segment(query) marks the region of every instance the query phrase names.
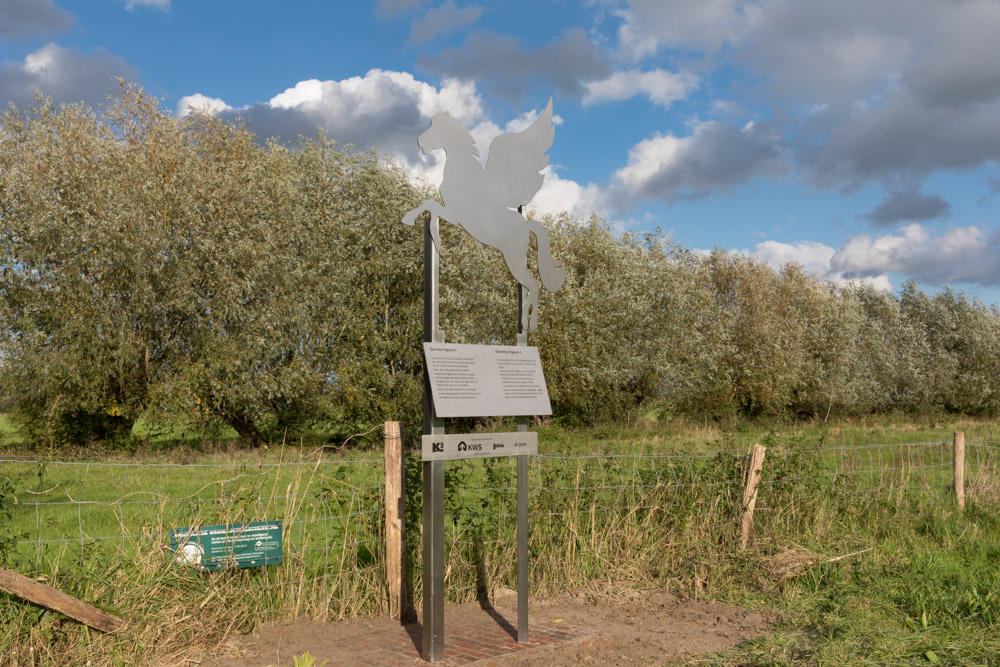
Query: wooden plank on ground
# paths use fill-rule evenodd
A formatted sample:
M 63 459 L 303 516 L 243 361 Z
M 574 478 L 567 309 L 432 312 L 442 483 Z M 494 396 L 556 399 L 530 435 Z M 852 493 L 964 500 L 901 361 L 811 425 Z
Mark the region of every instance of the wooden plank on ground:
M 6 568 L 0 568 L 0 590 L 61 613 L 98 630 L 106 632 L 117 632 L 125 622 L 120 618 L 105 612 L 72 596 Z

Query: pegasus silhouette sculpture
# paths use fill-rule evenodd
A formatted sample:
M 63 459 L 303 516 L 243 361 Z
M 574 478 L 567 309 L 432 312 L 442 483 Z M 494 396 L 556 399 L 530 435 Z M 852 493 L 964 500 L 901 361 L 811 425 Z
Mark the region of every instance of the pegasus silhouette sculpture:
M 534 233 L 537 241 L 539 273 L 545 288 L 554 291 L 562 287 L 566 271 L 552 258 L 546 229 L 536 221 L 526 221 L 516 209 L 531 200 L 540 189 L 544 178 L 540 172 L 549 163 L 546 153 L 554 140 L 551 98 L 546 109 L 532 125 L 520 132 L 499 135 L 492 141 L 485 167 L 478 161 L 479 153 L 472 136 L 459 122 L 446 113 L 435 114 L 429 129 L 418 137 L 418 144 L 425 154 L 437 149 L 445 149 L 446 157 L 443 182 L 438 190 L 445 204 L 429 199 L 405 215 L 402 222 L 412 226 L 419 215 L 426 211 L 432 215 L 431 233 L 434 244 L 440 251 L 440 237 L 436 219 L 440 218 L 461 226 L 480 242 L 500 250 L 513 277 L 528 292 L 521 309 L 521 325 L 526 330 L 537 329 L 538 282 L 527 267 L 530 233 Z

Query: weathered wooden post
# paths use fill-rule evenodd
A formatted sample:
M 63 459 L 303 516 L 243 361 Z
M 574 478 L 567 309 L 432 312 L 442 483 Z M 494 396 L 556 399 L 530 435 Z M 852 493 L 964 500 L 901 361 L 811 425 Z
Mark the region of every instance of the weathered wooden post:
M 953 486 L 958 506 L 962 512 L 965 508 L 965 477 L 964 472 L 965 450 L 965 436 L 964 432 L 955 432 L 953 438 Z
M 125 623 L 123 619 L 105 612 L 93 606 L 54 588 L 37 582 L 12 570 L 0 568 L 0 591 L 23 598 L 33 603 L 59 612 L 89 626 L 104 632 L 113 633 L 121 629 Z
M 401 620 L 406 603 L 405 574 L 405 487 L 403 433 L 401 423 L 397 421 L 386 421 L 384 427 L 385 457 L 385 513 L 386 577 L 388 592 L 388 610 L 391 617 Z
M 746 549 L 753 520 L 753 515 L 757 498 L 757 493 L 766 447 L 755 443 L 751 448 L 748 454 L 749 464 L 745 481 L 742 506 L 744 510 L 741 522 L 740 535 L 740 549 Z

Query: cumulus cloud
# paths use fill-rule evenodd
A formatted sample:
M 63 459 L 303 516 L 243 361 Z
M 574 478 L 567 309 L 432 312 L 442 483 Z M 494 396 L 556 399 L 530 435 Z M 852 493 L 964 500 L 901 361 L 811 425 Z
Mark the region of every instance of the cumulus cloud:
M 864 216 L 877 226 L 890 226 L 902 222 L 917 222 L 949 216 L 952 206 L 938 195 L 926 195 L 914 190 L 893 190 L 888 195 L 885 200 Z
M 6 62 L 0 65 L 0 100 L 8 100 L 21 108 L 32 104 L 37 90 L 59 102 L 83 102 L 92 106 L 104 101 L 115 77 L 134 80 L 138 72 L 123 59 L 102 49 L 98 49 L 88 54 L 79 50 L 49 44 L 26 56 L 24 62 Z
M 803 270 L 819 279 L 842 285 L 861 283 L 870 285 L 883 291 L 892 291 L 892 283 L 887 273 L 874 273 L 862 276 L 847 274 L 832 267 L 832 260 L 838 251 L 834 248 L 818 242 L 804 241 L 789 243 L 774 241 L 765 241 L 756 245 L 754 250 L 729 250 L 730 254 L 754 257 L 764 262 L 776 271 L 780 271 L 789 264 L 795 264 L 801 266 Z M 713 251 L 706 249 L 692 249 L 693 254 L 707 258 Z
M 624 54 L 637 58 L 661 51 L 694 51 L 713 56 L 726 49 L 727 58 L 762 75 L 772 87 L 797 96 L 842 99 L 853 99 L 892 78 L 914 53 L 915 39 L 933 28 L 937 15 L 949 11 L 950 7 L 935 8 L 930 0 L 889 0 L 857 6 L 846 12 L 840 4 L 778 0 L 762 3 L 755 0 L 630 0 L 621 14 L 623 21 L 618 36 Z
M 586 91 L 583 98 L 583 106 L 612 101 L 623 101 L 640 94 L 647 96 L 652 102 L 666 108 L 676 101 L 687 97 L 698 87 L 699 79 L 696 75 L 688 72 L 673 73 L 658 69 L 648 71 L 634 70 L 616 72 L 606 79 L 584 83 Z
M 594 213 L 606 218 L 610 215 L 611 205 L 607 188 L 597 184 L 582 185 L 570 179 L 562 179 L 550 165 L 543 172 L 545 178 L 542 188 L 532 200 L 527 208 L 542 214 L 557 215 L 566 211 L 573 220 L 585 221 Z
M 605 79 L 611 75 L 610 66 L 597 46 L 579 29 L 570 29 L 559 39 L 534 50 L 525 50 L 514 36 L 483 32 L 477 32 L 470 35 L 461 47 L 445 49 L 436 55 L 421 57 L 418 62 L 421 68 L 441 76 L 472 81 L 504 98 L 517 101 L 530 88 L 538 84 L 554 88 L 565 97 L 580 97 L 585 93 L 585 82 Z
M 993 287 L 1000 285 L 1000 231 L 974 226 L 952 228 L 935 235 L 917 222 L 901 228 L 898 232 L 876 236 L 864 235 L 849 237 L 841 248 L 836 250 L 822 243 L 802 242 L 791 244 L 769 241 L 758 244 L 753 254 L 777 269 L 790 262 L 798 263 L 817 276 L 842 284 L 855 281 L 866 282 L 886 291 L 892 289 L 889 274 L 896 274 L 919 283 L 940 286 L 955 284 L 971 284 Z
M 757 244 L 754 254 L 774 268 L 779 270 L 788 263 L 795 263 L 801 265 L 806 271 L 824 278 L 830 271 L 830 262 L 836 252 L 834 248 L 818 242 L 806 241 L 790 244 L 770 240 Z
M 410 41 L 416 44 L 421 44 L 429 41 L 439 35 L 457 30 L 478 20 L 483 12 L 482 6 L 457 7 L 452 0 L 448 1 L 438 7 L 428 10 L 424 17 L 413 22 L 410 29 Z
M 766 4 L 746 3 L 742 9 L 739 36 L 734 39 L 735 59 L 764 76 L 770 89 L 796 99 L 829 103 L 850 102 L 867 96 L 898 77 L 900 70 L 913 56 L 917 47 L 914 36 L 921 34 L 912 19 L 924 11 L 921 0 L 888 0 L 863 5 L 849 11 L 837 3 L 806 3 L 795 0 L 775 0 Z
M 658 134 L 639 143 L 630 150 L 627 165 L 616 172 L 614 179 L 627 193 L 671 202 L 680 199 L 698 198 L 721 192 L 726 192 L 761 177 L 781 177 L 787 173 L 787 157 L 779 136 L 771 125 L 748 123 L 740 129 L 711 120 L 697 125 L 688 137 Z
M 72 27 L 75 20 L 74 15 L 66 10 L 55 7 L 52 0 L 0 0 L 0 37 L 7 39 L 22 39 L 37 35 L 64 31 Z
M 624 55 L 636 60 L 655 53 L 662 49 L 696 50 L 714 52 L 734 36 L 742 19 L 741 2 L 737 0 L 630 0 L 627 8 L 618 14 L 624 20 L 617 35 Z
M 940 169 L 968 169 L 1000 158 L 1000 97 L 990 102 L 971 105 L 958 111 L 942 106 L 929 106 L 918 103 L 908 91 L 898 91 L 885 106 L 845 120 L 831 131 L 822 145 L 802 153 L 802 163 L 810 180 L 821 187 L 854 187 L 871 180 L 891 181 L 901 179 L 917 179 Z
M 701 55 L 700 66 L 715 67 L 724 62 L 746 72 L 746 81 L 776 97 L 776 116 L 791 102 L 809 114 L 803 124 L 786 114 L 787 135 L 799 128 L 793 145 L 799 177 L 815 187 L 852 189 L 874 181 L 897 187 L 941 170 L 969 169 L 1000 160 L 1000 68 L 983 65 L 993 62 L 1000 23 L 1000 3 L 975 0 L 947 3 L 930 0 L 883 0 L 853 5 L 847 10 L 842 4 L 789 0 L 628 0 L 620 13 L 619 46 L 622 54 L 638 59 L 652 54 Z
M 480 150 L 480 160 L 485 163 L 492 140 L 501 133 L 522 131 L 539 117 L 540 109 L 532 109 L 500 126 L 486 115 L 474 83 L 448 79 L 438 88 L 417 80 L 411 74 L 374 69 L 363 76 L 337 81 L 305 80 L 263 102 L 235 109 L 220 99 L 194 94 L 180 98 L 177 111 L 182 116 L 194 109 L 206 109 L 227 118 L 240 118 L 263 139 L 273 137 L 288 141 L 300 136 L 313 136 L 321 127 L 331 139 L 363 149 L 374 149 L 381 155 L 392 158 L 413 178 L 437 187 L 442 180 L 445 157 L 443 150 L 424 155 L 417 146 L 416 137 L 427 128 L 435 112 L 446 111 L 468 128 Z M 603 215 L 610 211 L 606 189 L 594 184 L 582 186 L 571 180 L 562 178 L 549 166 L 543 187 L 529 206 L 537 212 L 557 214 L 566 211 L 574 218 L 585 219 L 593 210 Z M 554 115 L 554 124 L 562 124 L 562 118 Z
M 978 226 L 959 227 L 946 230 L 938 236 L 932 236 L 921 224 L 913 223 L 903 227 L 898 233 L 875 237 L 864 235 L 850 237 L 831 260 L 831 270 L 862 277 L 891 272 L 904 274 L 918 282 L 936 285 L 967 283 L 988 286 L 1000 285 L 1000 233 Z
M 226 118 L 240 118 L 263 139 L 272 137 L 282 141 L 294 140 L 299 136 L 313 137 L 320 128 L 331 138 L 344 145 L 350 144 L 362 150 L 373 149 L 383 156 L 391 157 L 412 177 L 439 181 L 443 162 L 443 154 L 422 155 L 415 138 L 427 128 L 433 115 L 440 111 L 447 111 L 470 129 L 486 122 L 480 97 L 474 83 L 446 79 L 439 88 L 418 80 L 408 73 L 373 69 L 364 75 L 340 80 L 305 80 L 274 96 L 270 100 L 232 109 L 224 100 L 197 94 L 181 98 L 177 113 L 184 113 L 189 105 L 204 106 Z M 497 127 L 490 138 L 500 131 Z
M 176 110 L 178 117 L 183 117 L 188 115 L 194 111 L 206 111 L 213 114 L 232 110 L 232 107 L 219 98 L 208 97 L 199 93 L 195 93 L 181 98 L 178 102 Z

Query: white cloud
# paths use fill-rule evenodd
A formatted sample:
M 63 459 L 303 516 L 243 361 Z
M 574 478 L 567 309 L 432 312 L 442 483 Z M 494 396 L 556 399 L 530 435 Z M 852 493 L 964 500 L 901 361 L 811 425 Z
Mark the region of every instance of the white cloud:
M 819 242 L 803 241 L 791 244 L 774 241 L 766 241 L 756 245 L 753 252 L 742 251 L 742 254 L 755 256 L 779 272 L 787 264 L 793 263 L 802 266 L 804 270 L 820 279 L 843 285 L 858 283 L 868 284 L 882 291 L 892 291 L 892 283 L 887 273 L 877 273 L 861 276 L 849 276 L 842 271 L 835 270 L 831 263 L 838 250 Z
M 932 236 L 921 224 L 913 223 L 900 228 L 898 233 L 874 237 L 863 235 L 850 237 L 831 260 L 831 269 L 840 273 L 861 276 L 870 276 L 888 272 L 901 273 L 919 282 L 937 285 L 964 283 L 992 286 L 1000 285 L 1000 233 L 976 226 L 959 227 L 946 230 L 938 236 Z
M 877 236 L 861 235 L 848 238 L 839 250 L 821 243 L 805 241 L 792 244 L 770 241 L 756 244 L 753 254 L 777 270 L 789 262 L 799 263 L 808 271 L 822 278 L 841 284 L 864 282 L 887 291 L 893 289 L 889 274 L 895 274 L 922 284 L 941 286 L 953 284 L 1000 285 L 1000 231 L 974 226 L 952 228 L 935 235 L 921 225 L 914 223 L 900 227 L 895 233 Z
M 787 244 L 771 240 L 757 244 L 754 254 L 774 268 L 779 269 L 789 263 L 796 263 L 800 265 L 807 271 L 821 277 L 825 277 L 829 273 L 831 260 L 836 252 L 834 248 L 818 242 L 805 241 L 794 244 Z
M 620 12 L 623 22 L 618 34 L 620 45 L 625 56 L 637 60 L 666 48 L 714 52 L 735 35 L 743 18 L 740 0 L 631 0 L 628 4 L 628 9 Z
M 108 92 L 114 85 L 115 76 L 134 81 L 138 72 L 122 58 L 101 49 L 88 53 L 54 44 L 49 44 L 25 56 L 24 63 L 8 62 L 0 63 L 0 100 L 9 101 L 22 108 L 33 103 L 36 90 L 58 102 L 83 102 L 93 106 L 104 101 Z
M 480 150 L 481 161 L 485 163 L 492 140 L 502 132 L 519 132 L 538 119 L 541 109 L 532 109 L 500 126 L 486 115 L 474 83 L 447 79 L 439 88 L 417 80 L 407 73 L 371 69 L 365 76 L 335 81 L 308 80 L 300 82 L 264 102 L 234 109 L 220 99 L 194 93 L 179 100 L 178 114 L 183 115 L 189 106 L 204 107 L 228 117 L 241 117 L 262 139 L 272 137 L 289 140 L 301 135 L 312 136 L 320 126 L 331 139 L 363 149 L 373 148 L 381 155 L 394 159 L 411 178 L 439 187 L 443 176 L 445 153 L 439 150 L 425 156 L 417 145 L 416 139 L 429 125 L 434 113 L 446 111 L 468 128 Z M 606 216 L 610 210 L 606 188 L 593 184 L 583 185 L 561 177 L 549 166 L 543 186 L 528 207 L 544 214 L 567 212 L 574 218 L 585 219 L 594 211 Z M 564 121 L 557 114 L 552 120 L 557 126 Z
M 585 87 L 586 91 L 583 98 L 584 106 L 611 101 L 623 101 L 640 94 L 645 95 L 653 102 L 667 109 L 675 101 L 685 98 L 698 87 L 699 79 L 696 75 L 688 72 L 673 73 L 658 69 L 648 71 L 634 70 L 615 72 L 611 77 L 598 81 L 586 82 Z
M 1000 68 L 985 65 L 995 60 L 996 36 L 1000 30 L 1000 3 L 984 0 L 883 0 L 853 4 L 791 0 L 626 0 L 618 35 L 620 54 L 637 60 L 653 54 L 715 71 L 724 63 L 735 68 L 744 84 L 757 89 L 757 99 L 773 99 L 775 118 L 786 124 L 785 138 L 798 131 L 792 143 L 801 178 L 818 188 L 855 188 L 874 181 L 891 188 L 911 188 L 927 175 L 945 170 L 971 169 L 1000 160 Z M 805 123 L 797 120 L 806 111 Z
M 435 113 L 445 110 L 469 128 L 486 121 L 480 96 L 474 83 L 447 79 L 438 87 L 417 80 L 410 73 L 374 69 L 363 75 L 340 80 L 308 80 L 300 82 L 268 100 L 240 108 L 232 108 L 220 99 L 197 95 L 187 97 L 206 103 L 223 116 L 244 118 L 248 127 L 263 139 L 272 137 L 288 141 L 300 136 L 314 136 L 320 127 L 333 139 L 344 145 L 350 144 L 362 150 L 373 149 L 383 156 L 392 158 L 413 178 L 439 182 L 443 166 L 443 153 L 426 156 L 417 148 L 416 137 L 426 128 Z
M 695 125 L 691 135 L 679 138 L 669 134 L 658 134 L 637 144 L 630 150 L 627 165 L 616 172 L 614 179 L 629 194 L 655 198 L 670 202 L 683 198 L 697 198 L 720 192 L 726 192 L 761 177 L 781 177 L 787 172 L 787 157 L 780 138 L 770 125 L 749 123 L 740 128 L 709 121 Z
M 574 220 L 586 221 L 593 212 L 607 219 L 611 209 L 606 188 L 594 183 L 583 186 L 570 179 L 562 179 L 550 166 L 543 170 L 545 178 L 542 188 L 532 200 L 527 208 L 543 214 L 557 215 L 565 211 Z
M 797 0 L 774 0 L 767 3 L 746 3 L 742 8 L 743 21 L 734 44 L 737 60 L 764 75 L 770 88 L 796 98 L 819 102 L 850 101 L 869 95 L 897 78 L 904 64 L 912 57 L 922 35 L 926 35 L 928 26 L 920 26 L 921 18 L 938 13 L 922 0 L 884 0 L 847 9 L 840 3 L 804 2 Z
M 176 110 L 178 117 L 182 118 L 194 111 L 207 111 L 212 114 L 231 110 L 233 108 L 220 99 L 205 96 L 199 93 L 194 94 L 182 97 L 178 102 Z
M 312 105 L 321 102 L 323 97 L 323 82 L 316 79 L 300 81 L 294 86 L 271 98 L 268 103 L 272 108 L 287 109 L 302 106 Z

